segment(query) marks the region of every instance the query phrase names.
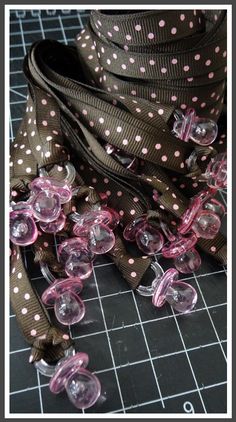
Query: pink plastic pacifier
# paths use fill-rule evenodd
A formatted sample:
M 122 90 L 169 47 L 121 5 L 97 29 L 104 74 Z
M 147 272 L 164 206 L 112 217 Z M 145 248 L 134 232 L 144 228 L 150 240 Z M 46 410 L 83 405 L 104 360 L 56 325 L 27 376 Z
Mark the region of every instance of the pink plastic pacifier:
M 85 368 L 87 367 L 89 360 L 87 353 L 76 353 L 75 355 L 60 362 L 57 364 L 55 372 L 49 383 L 49 387 L 52 393 L 58 394 L 65 389 L 69 399 L 76 408 L 81 409 L 86 409 L 92 406 L 98 399 L 101 393 L 101 386 L 97 377 Z
M 129 223 L 125 228 L 123 232 L 124 239 L 128 241 L 133 242 L 136 240 L 135 237 L 136 233 L 140 228 L 146 224 L 146 214 L 144 215 L 142 215 Z
M 15 210 L 10 213 L 10 240 L 15 244 L 21 246 L 25 246 L 33 244 L 36 240 L 38 236 L 38 231 L 36 225 L 32 216 L 32 210 L 28 208 L 21 209 Z
M 192 311 L 197 301 L 197 293 L 195 289 L 190 285 L 184 282 L 178 281 L 178 271 L 172 268 L 167 270 L 161 278 L 156 285 L 153 295 L 152 300 L 153 305 L 159 308 L 163 306 L 166 301 L 178 312 L 185 313 Z
M 72 196 L 72 192 L 68 185 L 64 182 L 61 182 L 50 177 L 38 177 L 32 181 L 29 186 L 33 194 L 30 201 L 35 219 L 36 218 L 40 221 L 44 222 L 49 223 L 58 219 L 61 211 L 61 205 L 69 201 Z
M 162 253 L 165 258 L 174 258 L 174 263 L 178 271 L 182 273 L 187 274 L 198 270 L 201 264 L 201 259 L 199 254 L 194 247 L 197 242 L 197 236 L 193 233 L 189 233 L 185 236 L 178 236 L 174 241 L 169 243 L 162 248 Z
M 182 112 L 176 112 L 175 116 L 177 120 L 174 123 L 173 130 L 177 137 L 187 143 L 189 139 L 196 143 L 200 145 L 205 146 L 212 144 L 215 140 L 217 136 L 218 132 L 218 127 L 216 123 L 212 120 L 198 117 L 194 109 L 192 108 L 187 109 L 185 116 Z
M 203 177 L 208 180 L 206 180 L 209 187 L 216 188 L 225 188 L 227 185 L 227 157 L 226 153 L 219 153 L 221 154 L 217 154 L 214 158 L 212 158 L 207 167 L 206 171 L 203 175 Z
M 208 201 L 204 202 L 203 207 L 202 207 L 204 210 L 208 210 L 213 212 L 218 215 L 221 220 L 224 217 L 225 213 L 225 208 L 222 203 L 217 200 L 214 198 L 210 198 Z
M 137 231 L 135 235 L 135 239 L 138 247 L 141 251 L 147 255 L 153 255 L 157 253 L 162 249 L 164 242 L 164 238 L 160 231 L 154 226 L 148 223 L 146 223 L 140 227 Z
M 215 195 L 215 189 L 207 188 L 191 199 L 190 203 L 189 208 L 184 212 L 181 218 L 181 222 L 178 227 L 178 231 L 181 235 L 193 230 L 197 236 L 206 239 L 213 239 L 217 234 L 220 228 L 221 224 L 220 216 L 208 207 L 204 210 L 204 204 L 212 202 L 211 195 Z
M 79 294 L 82 290 L 83 286 L 81 282 L 78 278 L 69 278 L 67 279 L 55 280 L 44 292 L 42 296 L 42 300 L 45 305 L 50 306 L 54 306 L 54 310 L 56 318 L 61 324 L 66 325 L 70 325 L 75 324 L 82 320 L 85 314 L 85 307 L 84 302 L 80 299 Z
M 58 248 L 58 253 L 60 262 L 65 266 L 65 270 L 66 274 L 70 277 L 78 277 L 82 280 L 86 279 L 91 275 L 92 271 L 92 260 L 94 259 L 94 255 L 87 249 L 87 238 L 81 238 L 71 238 L 61 243 Z
M 66 217 L 62 210 L 57 219 L 53 221 L 48 223 L 40 221 L 39 226 L 42 230 L 43 231 L 47 233 L 54 233 L 54 234 L 60 231 L 64 228 L 66 221 Z

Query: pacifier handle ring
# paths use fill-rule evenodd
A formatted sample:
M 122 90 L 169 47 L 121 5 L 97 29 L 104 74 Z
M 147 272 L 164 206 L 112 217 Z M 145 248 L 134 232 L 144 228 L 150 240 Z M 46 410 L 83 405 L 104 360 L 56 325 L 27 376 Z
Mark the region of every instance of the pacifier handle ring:
M 59 360 L 57 363 L 52 365 L 47 363 L 44 359 L 40 359 L 39 361 L 35 361 L 34 364 L 35 368 L 39 371 L 39 373 L 47 377 L 49 377 L 51 378 L 54 374 L 57 366 L 61 359 L 67 358 L 75 355 L 75 350 L 74 346 L 70 346 L 69 348 L 64 351 L 64 357 L 60 359 Z
M 150 266 L 150 267 L 153 271 L 155 275 L 155 277 L 151 285 L 147 286 L 141 285 L 138 286 L 135 290 L 138 294 L 145 297 L 149 297 L 153 295 L 154 290 L 154 286 L 155 280 L 162 277 L 164 273 L 163 269 L 162 268 L 159 263 L 155 262 L 152 262 Z
M 64 166 L 67 172 L 67 174 L 64 180 L 65 183 L 70 186 L 72 185 L 74 181 L 76 176 L 76 172 L 75 168 L 71 162 L 67 161 L 65 161 Z M 44 166 L 39 169 L 39 175 L 40 177 L 44 176 L 48 176 L 48 173 Z
M 41 272 L 43 276 L 49 284 L 52 284 L 56 279 L 56 278 L 51 272 L 48 266 L 49 265 L 41 261 L 39 262 L 40 266 Z

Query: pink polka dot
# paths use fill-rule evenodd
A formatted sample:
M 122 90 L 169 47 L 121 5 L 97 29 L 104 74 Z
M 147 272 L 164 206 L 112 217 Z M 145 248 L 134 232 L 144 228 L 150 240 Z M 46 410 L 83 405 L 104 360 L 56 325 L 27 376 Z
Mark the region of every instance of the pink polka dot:
M 135 26 L 135 30 L 137 31 L 141 31 L 141 24 L 140 26 L 139 24 Z
M 215 246 L 211 246 L 210 251 L 211 249 L 211 252 L 215 253 L 216 251 L 216 247 Z
M 136 135 L 135 137 L 135 141 L 139 142 L 140 140 L 141 142 L 141 138 L 142 139 L 140 135 Z
M 178 204 L 174 204 L 173 207 L 174 210 L 178 210 L 179 209 L 179 205 Z
M 219 53 L 220 49 L 220 47 L 218 45 L 215 49 L 215 52 L 218 53 Z
M 109 130 L 105 130 L 105 135 L 108 136 L 110 135 L 110 131 Z
M 134 196 L 133 200 L 136 204 L 139 200 L 139 198 L 135 197 Z
M 30 296 L 27 292 L 24 296 L 25 300 L 29 300 L 30 298 Z
M 43 126 L 47 126 L 48 124 L 46 120 L 42 121 Z
M 203 103 L 202 102 L 200 106 L 202 107 L 200 108 L 205 108 L 206 107 L 206 103 L 204 102 Z
M 200 60 L 200 54 L 196 54 L 194 57 L 194 58 L 196 61 Z
M 192 28 L 193 28 L 194 25 L 192 21 L 189 22 L 189 27 Z
M 121 197 L 123 195 L 122 191 L 118 191 L 117 194 L 118 197 Z
M 214 72 L 210 72 L 208 75 L 208 78 L 211 79 L 214 77 Z
M 119 213 L 122 217 L 124 215 L 124 211 L 122 210 L 120 210 Z
M 174 94 L 171 98 L 172 101 L 176 101 L 177 99 L 177 98 Z
M 152 112 L 149 112 L 148 115 L 150 118 L 154 118 L 152 117 L 154 116 Z
M 144 67 L 140 67 L 140 72 L 144 73 L 146 71 Z
M 186 188 L 185 187 L 185 184 L 181 184 L 180 187 L 182 189 Z
M 155 61 L 154 60 L 150 60 L 149 63 L 151 65 L 155 65 Z
M 148 151 L 147 148 L 143 148 L 142 151 L 143 154 L 147 154 Z
M 187 65 L 186 64 L 183 68 L 183 69 L 185 72 L 189 71 L 190 67 Z
M 159 150 L 160 148 L 161 150 L 161 145 L 162 144 L 158 143 L 155 145 L 155 149 Z
M 179 157 L 180 155 L 180 151 L 175 151 L 174 155 L 175 157 Z
M 36 314 L 34 317 L 35 322 L 36 321 L 39 321 L 40 319 L 40 315 Z
M 227 53 L 225 50 L 223 53 L 223 57 L 226 57 Z
M 181 104 L 180 108 L 182 109 L 186 109 L 187 107 L 187 105 L 185 104 Z
M 171 34 L 175 35 L 177 32 L 177 28 L 175 27 L 174 26 L 171 30 Z
M 166 26 L 165 25 L 165 21 L 164 20 L 160 20 L 159 22 L 159 26 L 162 27 Z
M 183 161 L 180 165 L 180 168 L 184 168 L 184 164 Z
M 108 178 L 104 178 L 104 183 L 108 184 L 109 183 L 109 179 Z
M 205 161 L 207 158 L 204 154 L 201 158 L 201 161 Z
M 171 61 L 172 64 L 177 64 L 178 60 L 175 58 L 174 57 Z
M 113 28 L 117 33 L 119 31 L 119 27 L 118 26 L 114 26 Z
M 47 104 L 47 100 L 46 99 L 42 99 L 42 101 L 41 101 L 43 105 L 46 105 Z
M 185 15 L 183 14 L 180 15 L 180 20 L 183 21 L 185 20 Z
M 24 316 L 28 311 L 27 310 L 27 308 L 22 308 L 21 312 Z
M 131 272 L 130 276 L 131 274 L 131 277 L 135 278 L 137 276 L 136 272 Z
M 127 34 L 129 35 L 126 35 L 126 38 L 129 42 L 132 38 L 131 35 Z
M 124 70 L 128 67 L 124 64 L 121 65 L 122 69 L 124 69 Z
M 193 81 L 193 77 L 189 77 L 191 78 L 187 78 L 188 83 L 189 82 L 192 82 Z
M 206 60 L 205 64 L 206 66 L 210 66 L 211 62 L 211 60 L 209 59 L 207 60 Z
M 154 34 L 153 33 L 149 33 L 148 35 L 148 39 L 153 39 L 154 38 Z
M 128 140 L 126 139 L 125 138 L 122 142 L 123 145 L 128 145 Z
M 37 332 L 34 328 L 33 331 L 32 329 L 30 333 L 31 335 L 32 336 L 36 336 Z
M 107 190 L 109 191 L 106 191 L 106 195 L 109 196 L 111 195 L 111 191 Z
M 198 101 L 198 97 L 193 97 L 192 100 L 192 102 L 197 102 Z
M 134 263 L 134 259 L 130 258 L 128 261 L 128 263 L 132 265 Z
M 165 162 L 167 161 L 167 156 L 165 155 L 164 154 L 161 158 L 162 161 Z
M 13 291 L 14 293 L 18 293 L 19 292 L 19 288 L 18 287 L 14 287 Z
M 163 115 L 164 114 L 164 110 L 163 109 L 159 109 L 158 112 L 159 115 Z
M 161 73 L 164 73 L 164 75 L 167 71 L 168 70 L 164 67 L 162 68 L 161 69 Z
M 69 335 L 67 334 L 63 334 L 62 338 L 65 340 L 69 340 Z

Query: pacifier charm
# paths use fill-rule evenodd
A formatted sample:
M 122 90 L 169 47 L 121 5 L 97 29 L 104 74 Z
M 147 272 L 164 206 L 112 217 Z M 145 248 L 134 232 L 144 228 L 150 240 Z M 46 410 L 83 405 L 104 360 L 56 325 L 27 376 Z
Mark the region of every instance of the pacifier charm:
M 101 393 L 101 386 L 97 377 L 85 368 L 87 367 L 89 360 L 87 353 L 76 353 L 75 355 L 60 362 L 58 364 L 55 372 L 49 383 L 49 387 L 52 393 L 58 394 L 65 389 L 69 399 L 76 408 L 81 409 L 86 409 L 92 406 L 98 399 Z
M 187 143 L 189 139 L 198 144 L 203 146 L 207 146 L 213 143 L 217 137 L 218 131 L 218 127 L 216 123 L 212 120 L 204 118 L 197 117 L 195 110 L 192 108 L 187 109 L 185 116 L 181 111 L 181 115 L 176 113 L 176 119 L 177 119 L 174 123 L 173 130 L 177 137 Z
M 206 172 L 202 175 L 207 179 L 206 181 L 208 186 L 214 188 L 225 188 L 227 185 L 227 157 L 226 153 L 219 153 L 221 154 L 217 154 L 214 158 L 212 158 L 207 167 Z
M 160 231 L 155 227 L 150 224 L 146 223 L 145 225 L 140 227 L 136 233 L 135 236 L 136 242 L 139 249 L 147 255 L 153 255 L 157 253 L 162 249 L 164 242 L 164 238 Z
M 204 210 L 204 203 L 210 204 L 212 200 L 210 197 L 211 194 L 215 194 L 215 189 L 211 189 L 202 191 L 190 201 L 190 205 L 188 209 L 184 212 L 181 218 L 181 222 L 178 228 L 178 232 L 181 234 L 185 234 L 191 230 L 193 230 L 197 236 L 206 239 L 213 239 L 217 234 L 219 230 L 221 225 L 221 221 L 219 215 L 212 210 L 212 206 L 208 206 Z M 220 211 L 220 215 L 223 210 Z
M 161 278 L 156 285 L 153 295 L 152 300 L 153 305 L 159 308 L 163 306 L 166 301 L 178 312 L 185 313 L 192 311 L 197 301 L 197 293 L 195 289 L 190 285 L 184 282 L 178 281 L 178 271 L 172 268 L 167 270 Z
M 197 241 L 197 237 L 194 233 L 190 233 L 185 236 L 180 236 L 182 235 L 177 236 L 175 240 L 169 243 L 162 248 L 162 253 L 165 258 L 174 258 L 174 262 L 175 266 L 179 272 L 186 274 L 191 273 L 198 270 L 201 264 L 201 259 L 199 254 L 194 247 Z
M 71 189 L 63 182 L 61 182 L 49 177 L 37 177 L 34 181 L 30 183 L 29 187 L 32 191 L 31 204 L 33 212 L 35 218 L 42 222 L 49 223 L 58 219 L 61 211 L 61 205 L 71 200 L 72 193 Z
M 40 221 L 39 226 L 42 230 L 43 231 L 47 233 L 54 233 L 54 234 L 60 231 L 64 228 L 66 221 L 66 217 L 62 210 L 57 219 L 53 221 L 48 223 Z
M 38 231 L 36 225 L 32 216 L 32 211 L 29 209 L 20 209 L 10 212 L 10 240 L 15 244 L 21 246 L 25 246 L 33 244 L 36 240 L 38 236 Z
M 61 243 L 58 248 L 58 253 L 60 262 L 65 266 L 65 270 L 66 274 L 70 277 L 78 277 L 82 280 L 86 279 L 91 275 L 92 271 L 92 260 L 94 259 L 94 255 L 87 249 L 88 242 L 86 237 L 79 237 L 77 238 L 71 238 Z
M 201 258 L 198 252 L 195 248 L 191 248 L 191 249 L 180 255 L 174 259 L 174 264 L 176 268 L 180 273 L 187 274 L 197 271 L 200 268 L 201 264 Z
M 42 296 L 42 300 L 45 305 L 50 306 L 54 306 L 55 315 L 57 319 L 61 324 L 66 325 L 72 325 L 77 323 L 82 320 L 85 314 L 85 307 L 84 302 L 80 299 L 79 294 L 82 290 L 83 286 L 81 282 L 78 278 L 69 278 L 67 279 L 55 280 L 44 292 Z

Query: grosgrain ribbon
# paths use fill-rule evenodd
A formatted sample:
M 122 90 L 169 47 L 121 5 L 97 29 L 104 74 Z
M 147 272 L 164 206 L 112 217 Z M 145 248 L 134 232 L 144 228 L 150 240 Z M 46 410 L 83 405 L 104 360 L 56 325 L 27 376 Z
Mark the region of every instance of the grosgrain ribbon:
M 192 143 L 186 144 L 176 138 L 171 132 L 174 108 L 192 104 L 199 114 L 218 118 L 222 107 L 225 83 L 226 45 L 226 12 L 207 12 L 204 16 L 201 12 L 185 11 L 162 11 L 157 13 L 145 12 L 113 17 L 110 13 L 92 12 L 89 25 L 77 38 L 77 51 L 73 48 L 48 40 L 34 44 L 25 59 L 24 70 L 29 83 L 29 92 L 26 114 L 11 150 L 11 177 L 12 199 L 19 199 L 28 192 L 28 183 L 37 176 L 38 167 L 46 166 L 50 176 L 60 179 L 66 176 L 62 163 L 71 158 L 78 171 L 77 180 L 95 188 L 96 192 L 106 192 L 111 206 L 119 211 L 125 224 L 152 208 L 151 194 L 154 188 L 159 192 L 158 205 L 165 215 L 167 210 L 175 218 L 179 218 L 188 205 L 188 199 L 176 188 L 184 183 L 189 194 L 194 186 L 196 192 L 202 187 L 197 176 L 204 171 L 210 158 L 216 152 L 210 148 L 200 151 L 195 167 L 187 169 L 186 160 L 196 148 Z M 149 259 L 129 257 L 121 240 L 117 238 L 116 244 L 110 254 L 132 288 L 137 286 L 150 263 Z M 142 170 L 138 176 L 123 167 L 104 151 L 100 140 L 108 142 L 139 158 Z M 218 235 L 213 241 L 199 240 L 199 247 L 226 263 L 226 249 L 224 236 Z M 36 244 L 36 259 L 43 258 L 53 267 L 55 263 L 52 252 L 43 234 L 40 241 L 41 245 Z M 72 211 L 72 203 L 65 206 L 67 215 Z M 219 149 L 219 141 L 215 141 L 214 148 Z M 66 229 L 67 235 L 71 230 L 70 224 Z M 183 66 L 190 66 L 189 70 L 183 70 Z

